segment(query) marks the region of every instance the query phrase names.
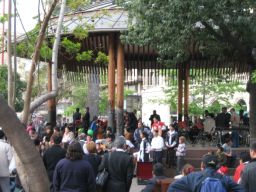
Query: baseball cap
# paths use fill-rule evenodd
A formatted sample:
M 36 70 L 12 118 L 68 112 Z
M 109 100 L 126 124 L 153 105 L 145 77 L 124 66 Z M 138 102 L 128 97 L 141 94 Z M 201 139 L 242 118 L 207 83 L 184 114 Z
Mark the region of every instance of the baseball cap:
M 218 163 L 218 160 L 216 156 L 214 155 L 210 155 L 206 154 L 208 155 L 204 155 L 202 161 L 206 166 L 209 166 L 216 167 Z

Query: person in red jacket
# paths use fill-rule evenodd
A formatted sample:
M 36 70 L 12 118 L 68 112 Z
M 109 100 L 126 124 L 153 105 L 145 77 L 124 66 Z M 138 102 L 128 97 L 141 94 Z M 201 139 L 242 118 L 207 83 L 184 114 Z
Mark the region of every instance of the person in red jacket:
M 157 119 L 158 118 L 153 118 L 153 123 L 151 127 L 151 130 L 152 132 L 157 131 L 159 136 L 162 136 L 162 129 L 164 128 L 165 124 Z
M 240 183 L 241 174 L 245 166 L 251 159 L 249 152 L 241 152 L 239 162 L 239 164 L 236 169 L 234 174 L 233 179 L 236 183 Z

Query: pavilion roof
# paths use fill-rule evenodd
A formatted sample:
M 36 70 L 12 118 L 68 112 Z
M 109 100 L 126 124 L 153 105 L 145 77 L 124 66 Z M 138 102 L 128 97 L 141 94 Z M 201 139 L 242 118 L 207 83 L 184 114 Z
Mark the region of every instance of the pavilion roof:
M 175 83 L 178 75 L 178 68 L 184 69 L 189 66 L 190 70 L 191 81 L 195 83 L 203 81 L 213 82 L 215 83 L 221 81 L 247 81 L 249 77 L 249 68 L 247 64 L 240 61 L 233 60 L 229 58 L 224 59 L 214 58 L 193 57 L 185 63 L 169 65 L 164 65 L 158 62 L 157 58 L 158 56 L 157 52 L 148 46 L 149 45 L 143 46 L 124 44 L 125 56 L 125 77 L 127 82 L 145 79 L 147 84 L 158 84 L 162 81 L 169 83 Z M 93 29 L 90 29 L 88 38 L 81 41 L 83 51 L 88 50 L 101 51 L 108 54 L 108 34 L 115 34 L 119 39 L 120 32 L 128 29 L 128 13 L 122 8 L 117 6 L 113 0 L 109 0 L 82 8 L 75 12 L 67 12 L 64 18 L 62 35 L 76 41 L 72 33 L 76 26 L 85 24 L 94 25 Z M 71 58 L 62 48 L 59 55 L 59 61 L 58 66 L 61 72 L 65 72 L 69 79 L 74 80 L 88 81 L 93 80 L 91 74 L 101 75 L 101 82 L 107 82 L 107 65 L 97 64 L 90 62 L 78 62 L 75 58 Z M 53 17 L 51 20 L 51 25 L 50 29 L 54 32 L 56 27 L 57 17 Z

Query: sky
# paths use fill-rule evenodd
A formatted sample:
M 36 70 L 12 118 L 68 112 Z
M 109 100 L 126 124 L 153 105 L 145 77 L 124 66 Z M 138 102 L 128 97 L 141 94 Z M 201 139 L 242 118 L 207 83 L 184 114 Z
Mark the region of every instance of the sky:
M 17 10 L 20 15 L 22 21 L 24 25 L 26 31 L 32 30 L 35 25 L 36 25 L 37 19 L 33 19 L 33 17 L 38 15 L 37 11 L 38 1 L 39 0 L 16 0 L 17 4 Z M 20 22 L 19 18 L 17 17 L 16 21 L 17 23 L 17 34 L 24 34 L 24 31 Z M 4 0 L 0 0 L 2 1 L 0 4 L 0 15 L 2 15 L 3 11 L 3 2 Z M 8 1 L 10 0 L 5 0 L 5 12 L 6 14 L 8 10 Z M 7 27 L 7 22 L 5 25 L 5 30 Z M 12 5 L 12 10 L 14 10 L 13 7 Z M 2 26 L 1 27 L 2 29 Z

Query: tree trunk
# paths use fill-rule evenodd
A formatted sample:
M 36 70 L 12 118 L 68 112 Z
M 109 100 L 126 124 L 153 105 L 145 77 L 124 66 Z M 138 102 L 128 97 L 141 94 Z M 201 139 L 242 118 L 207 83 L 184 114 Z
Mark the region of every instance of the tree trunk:
M 32 90 L 34 79 L 34 74 L 38 60 L 39 60 L 40 53 L 40 49 L 43 42 L 47 26 L 53 11 L 57 4 L 58 0 L 54 0 L 50 7 L 50 8 L 44 20 L 40 30 L 38 38 L 36 42 L 35 49 L 32 59 L 32 63 L 29 75 L 29 77 L 27 85 L 25 98 L 24 102 L 23 115 L 22 123 L 27 124 L 28 118 L 30 111 L 30 107 Z
M 94 116 L 98 116 L 99 106 L 99 87 L 100 89 L 99 83 L 100 79 L 98 74 L 94 74 L 93 73 L 89 74 L 88 84 L 88 88 L 87 101 L 86 103 L 90 110 L 90 115 L 91 121 Z
M 13 35 L 14 39 L 13 48 L 13 53 L 14 61 L 13 59 L 14 65 L 13 82 L 13 93 L 12 102 L 15 109 L 16 97 L 16 87 L 17 71 L 17 61 L 16 46 L 17 42 L 16 31 L 16 15 L 17 17 L 16 12 L 16 0 L 13 1 L 14 5 L 14 26 Z
M 22 184 L 25 188 L 26 192 L 45 192 L 49 191 L 49 186 L 48 177 L 41 158 L 32 141 L 29 137 L 25 130 L 24 126 L 22 125 L 17 117 L 15 112 L 9 107 L 2 97 L 0 97 L 0 118 L 0 125 L 3 129 L 11 144 L 14 148 L 19 160 L 17 166 L 18 172 L 21 179 Z
M 58 93 L 58 86 L 57 73 L 58 55 L 59 46 L 62 24 L 64 16 L 66 4 L 66 0 L 62 0 L 60 13 L 59 15 L 56 32 L 55 35 L 55 39 L 52 51 L 52 70 L 51 74 L 52 84 L 52 91 L 46 94 L 41 96 L 31 103 L 30 108 L 30 113 L 31 113 L 40 105 L 48 100 L 56 97 Z
M 56 126 L 56 99 L 54 98 L 47 100 L 48 108 L 48 121 L 51 125 L 52 127 Z M 52 65 L 50 61 L 48 64 L 48 75 L 47 73 L 48 79 L 48 92 L 50 93 L 52 90 Z
M 11 10 L 12 0 L 9 0 L 8 7 L 8 39 L 7 44 L 8 66 L 8 105 L 13 108 L 13 78 L 12 61 L 12 54 L 11 49 L 12 51 L 11 44 L 11 20 L 12 14 Z
M 250 143 L 256 142 L 256 106 L 256 83 L 252 83 L 250 80 L 247 85 L 248 86 L 247 89 L 250 94 L 249 102 L 250 110 L 249 114 L 250 118 L 249 117 L 250 131 Z

